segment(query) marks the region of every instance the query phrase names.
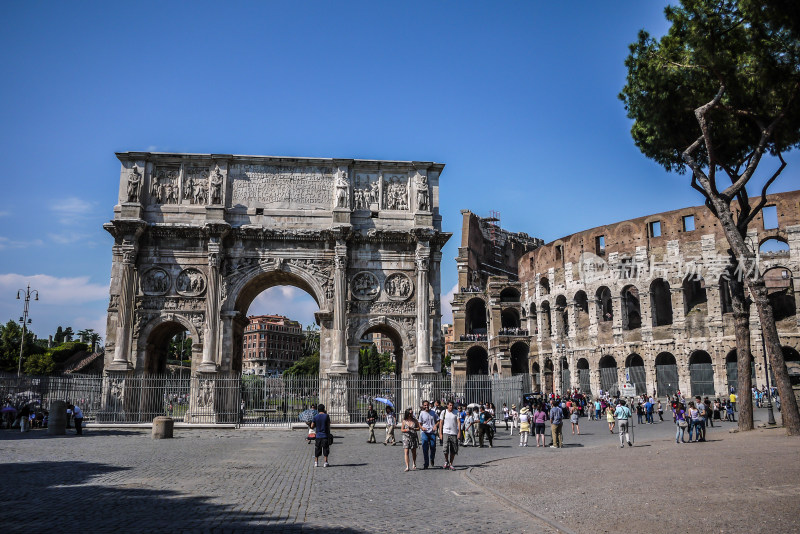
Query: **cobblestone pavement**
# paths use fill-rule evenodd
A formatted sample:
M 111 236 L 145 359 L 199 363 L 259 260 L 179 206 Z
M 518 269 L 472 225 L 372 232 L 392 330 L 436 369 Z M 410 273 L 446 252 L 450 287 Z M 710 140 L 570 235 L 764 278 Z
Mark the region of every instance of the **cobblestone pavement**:
M 455 473 L 438 469 L 404 473 L 401 446 L 366 445 L 366 430 L 340 430 L 331 455 L 332 468 L 313 468 L 312 449 L 298 430 L 176 430 L 176 439 L 153 441 L 145 431 L 87 430 L 84 436 L 48 436 L 41 430 L 25 434 L 0 430 L 0 461 L 6 493 L 0 516 L 3 532 L 77 531 L 108 532 L 434 532 L 549 532 L 562 531 L 591 532 L 626 530 L 644 532 L 680 531 L 743 531 L 767 526 L 771 532 L 795 532 L 800 491 L 799 441 L 783 437 L 781 430 L 758 431 L 747 435 L 727 433 L 734 423 L 710 430 L 707 444 L 675 445 L 672 422 L 635 427 L 636 446 L 622 450 L 604 422 L 581 421 L 582 436 L 573 436 L 567 423 L 564 449 L 520 448 L 500 425 L 494 449 L 461 448 Z M 701 488 L 712 492 L 704 512 L 688 498 Z M 738 472 L 748 477 L 747 492 L 732 491 Z

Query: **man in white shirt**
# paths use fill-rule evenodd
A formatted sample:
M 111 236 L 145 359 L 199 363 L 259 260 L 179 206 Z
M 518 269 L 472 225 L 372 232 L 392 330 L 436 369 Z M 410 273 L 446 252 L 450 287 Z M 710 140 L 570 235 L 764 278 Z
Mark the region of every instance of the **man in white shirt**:
M 82 435 L 82 424 L 84 416 L 80 407 L 76 406 L 71 406 L 74 418 L 75 426 L 77 435 Z
M 453 410 L 454 404 L 449 400 L 446 411 L 442 413 L 440 425 L 440 432 L 439 436 L 444 445 L 445 469 L 454 470 L 453 463 L 455 457 L 458 451 L 458 436 L 460 432 L 460 422 L 458 414 Z
M 430 463 L 430 467 L 435 467 L 436 437 L 438 418 L 434 410 L 432 410 L 428 401 L 423 401 L 421 411 L 418 419 L 421 427 L 421 443 L 423 451 L 423 469 L 427 469 Z

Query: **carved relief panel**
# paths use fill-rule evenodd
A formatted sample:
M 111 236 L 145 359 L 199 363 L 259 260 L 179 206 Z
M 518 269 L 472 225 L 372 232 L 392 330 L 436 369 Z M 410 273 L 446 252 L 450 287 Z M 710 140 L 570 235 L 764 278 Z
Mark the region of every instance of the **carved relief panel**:
M 207 167 L 187 167 L 185 171 L 183 190 L 183 199 L 194 205 L 206 205 L 209 201 L 209 189 L 208 185 L 209 171 Z
M 151 177 L 150 194 L 153 203 L 158 204 L 179 204 L 179 186 L 180 166 L 156 166 L 153 170 Z
M 384 174 L 383 189 L 383 209 L 390 210 L 409 210 L 408 199 L 408 175 L 404 173 L 400 174 Z
M 378 296 L 380 292 L 380 285 L 376 276 L 372 273 L 368 271 L 362 271 L 354 276 L 351 282 L 351 289 L 353 297 L 360 300 L 375 300 Z
M 146 295 L 163 295 L 168 292 L 171 286 L 171 279 L 168 273 L 163 269 L 155 267 L 148 270 L 143 274 L 140 281 L 141 291 Z
M 386 277 L 384 284 L 384 290 L 389 299 L 399 301 L 407 300 L 413 293 L 413 284 L 409 277 L 402 273 L 394 273 Z
M 377 210 L 379 207 L 380 182 L 376 173 L 357 173 L 355 177 L 354 186 L 354 210 Z
M 206 288 L 206 282 L 205 277 L 197 268 L 188 268 L 181 271 L 176 280 L 176 289 L 179 294 L 186 296 L 197 296 L 203 294 Z

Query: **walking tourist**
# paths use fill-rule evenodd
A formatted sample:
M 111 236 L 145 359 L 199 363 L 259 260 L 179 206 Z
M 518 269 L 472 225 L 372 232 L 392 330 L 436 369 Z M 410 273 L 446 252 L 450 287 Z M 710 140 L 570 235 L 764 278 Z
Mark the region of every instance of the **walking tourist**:
M 662 403 L 660 399 L 659 399 L 657 403 L 657 412 L 660 419 L 660 423 L 664 421 L 663 416 L 663 412 L 664 412 Z
M 652 400 L 648 399 L 644 405 L 646 420 L 647 424 L 654 424 L 653 416 L 654 414 L 654 405 Z
M 544 403 L 539 403 L 533 414 L 534 429 L 537 447 L 544 447 L 546 443 L 545 440 L 545 425 L 547 418 L 547 414 Z
M 392 406 L 387 406 L 385 410 L 386 415 L 385 416 L 386 427 L 385 430 L 386 435 L 384 445 L 390 444 L 394 446 L 396 442 L 394 433 L 396 422 L 396 420 Z
M 442 414 L 439 429 L 439 437 L 443 444 L 444 450 L 445 463 L 444 468 L 454 470 L 453 463 L 454 459 L 458 452 L 458 436 L 460 432 L 460 421 L 458 415 L 453 409 L 453 402 L 449 400 L 446 410 Z
M 510 428 L 510 435 L 513 436 L 514 429 L 519 427 L 519 413 L 517 409 L 516 405 L 513 404 L 509 413 L 509 417 L 511 425 Z
M 632 446 L 629 430 L 629 422 L 632 415 L 631 410 L 626 405 L 626 400 L 621 400 L 615 411 L 615 415 L 619 427 L 620 447 L 624 447 L 623 437 L 629 446 Z
M 320 455 L 324 456 L 324 462 L 323 467 L 329 467 L 330 432 L 330 419 L 326 411 L 324 404 L 319 404 L 317 408 L 318 414 L 312 419 L 312 426 L 315 430 L 315 440 L 314 467 L 318 467 L 318 462 Z
M 479 420 L 478 418 L 477 409 L 473 409 L 467 408 L 467 414 L 464 421 L 465 428 L 464 429 L 464 446 L 476 446 L 476 429 Z
M 694 402 L 689 402 L 687 412 L 690 420 L 688 430 L 689 439 L 688 441 L 690 444 L 693 440 L 693 430 L 694 430 L 697 441 L 700 441 L 700 423 L 701 419 L 699 410 L 696 406 Z
M 506 403 L 503 403 L 502 409 L 503 413 L 503 417 L 505 424 L 506 430 L 510 429 L 509 428 L 510 413 Z M 512 428 L 512 432 L 513 434 L 513 430 Z
M 552 407 L 549 415 L 551 423 L 551 434 L 553 443 L 552 443 L 551 448 L 563 448 L 563 436 L 562 432 L 563 428 L 563 410 L 558 404 L 558 402 L 554 400 L 552 403 Z
M 376 443 L 376 439 L 374 431 L 377 420 L 378 415 L 376 410 L 374 410 L 373 404 L 369 404 L 366 419 L 367 425 L 368 423 L 369 433 L 367 443 Z
M 614 410 L 609 404 L 605 410 L 607 420 L 610 432 L 610 433 L 614 434 L 615 420 Z
M 575 435 L 577 429 L 577 435 L 580 435 L 580 431 L 579 422 L 580 412 L 579 414 L 580 409 L 577 405 L 573 403 L 572 407 L 570 409 L 570 420 L 572 428 L 572 434 Z
M 677 403 L 673 409 L 673 413 L 676 426 L 676 444 L 681 443 L 686 443 L 684 436 L 685 429 L 689 426 L 686 420 L 686 412 L 682 404 Z
M 729 401 L 732 406 L 732 408 L 734 412 L 736 411 L 736 407 L 737 397 L 735 393 L 733 388 L 731 388 L 731 392 L 729 396 Z
M 431 409 L 429 401 L 423 401 L 419 417 L 419 422 L 421 429 L 421 436 L 423 456 L 423 469 L 427 469 L 430 466 L 435 468 L 436 438 L 436 434 L 438 418 L 435 412 Z
M 478 433 L 479 441 L 479 445 L 482 449 L 484 446 L 484 436 L 488 439 L 490 448 L 493 448 L 493 433 L 492 422 L 493 418 L 491 413 L 481 404 L 479 415 L 479 428 Z
M 412 469 L 416 470 L 417 449 L 419 445 L 417 437 L 417 432 L 419 429 L 419 424 L 413 413 L 413 409 L 409 408 L 405 410 L 401 427 L 401 431 L 403 444 L 405 464 L 405 472 L 409 471 L 409 452 L 412 457 Z
M 84 417 L 83 413 L 80 407 L 76 405 L 71 405 L 70 407 L 72 410 L 76 431 L 76 435 L 82 435 L 82 424 Z
M 532 420 L 532 414 L 527 406 L 523 406 L 519 413 L 520 436 L 520 440 L 519 447 L 527 447 L 528 438 L 530 433 Z
M 594 420 L 600 421 L 601 417 L 601 413 L 602 405 L 599 399 L 596 399 L 594 403 L 594 415 L 595 413 Z

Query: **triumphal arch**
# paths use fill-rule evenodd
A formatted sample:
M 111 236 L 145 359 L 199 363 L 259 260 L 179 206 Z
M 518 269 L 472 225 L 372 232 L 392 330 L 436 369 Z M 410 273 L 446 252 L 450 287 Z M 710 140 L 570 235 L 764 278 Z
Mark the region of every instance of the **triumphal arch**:
M 191 404 L 198 408 L 221 402 L 213 397 L 216 376 L 241 371 L 246 314 L 254 297 L 274 285 L 292 285 L 307 291 L 319 305 L 321 377 L 343 379 L 358 371 L 359 340 L 369 332 L 381 332 L 393 339 L 403 375 L 426 376 L 440 371 L 442 348 L 440 301 L 440 251 L 450 235 L 441 231 L 439 207 L 439 181 L 444 165 L 430 162 L 243 156 L 233 155 L 126 152 L 116 154 L 121 163 L 119 194 L 113 220 L 103 226 L 114 237 L 112 275 L 108 313 L 105 368 L 113 391 L 122 397 L 126 378 L 164 372 L 167 342 L 177 331 L 188 331 L 192 339 L 192 375 L 198 378 Z M 346 401 L 341 387 L 336 387 L 331 403 Z

